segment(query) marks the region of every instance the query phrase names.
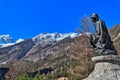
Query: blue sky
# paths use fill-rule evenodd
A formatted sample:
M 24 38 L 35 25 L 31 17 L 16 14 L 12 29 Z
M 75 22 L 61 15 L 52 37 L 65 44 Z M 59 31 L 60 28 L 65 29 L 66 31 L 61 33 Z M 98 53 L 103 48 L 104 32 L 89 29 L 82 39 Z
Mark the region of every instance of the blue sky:
M 23 38 L 25 39 L 30 38 L 37 35 L 38 34 L 44 32 L 58 32 L 65 33 L 72 32 L 76 32 L 75 28 L 79 28 L 79 24 L 80 18 L 81 18 L 85 15 L 90 15 L 95 12 L 99 14 L 101 19 L 105 20 L 107 27 L 109 27 L 109 28 L 115 25 L 120 23 L 120 1 L 118 0 L 77 0 L 0 0 L 0 35 L 5 34 L 10 34 L 15 40 L 19 38 Z

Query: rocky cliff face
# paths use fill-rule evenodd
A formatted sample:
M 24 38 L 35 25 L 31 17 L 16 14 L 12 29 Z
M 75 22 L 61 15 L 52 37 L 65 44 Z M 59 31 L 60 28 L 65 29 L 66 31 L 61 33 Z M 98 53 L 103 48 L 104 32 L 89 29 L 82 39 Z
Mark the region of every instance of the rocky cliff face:
M 0 48 L 0 64 L 1 66 L 11 62 L 14 61 L 16 61 L 24 57 L 27 52 L 33 47 L 34 43 L 31 39 L 24 41 L 20 43 L 18 43 L 14 45 L 2 48 Z
M 119 24 L 115 26 L 109 30 L 109 32 L 110 34 L 116 49 L 119 55 L 120 53 L 120 24 Z

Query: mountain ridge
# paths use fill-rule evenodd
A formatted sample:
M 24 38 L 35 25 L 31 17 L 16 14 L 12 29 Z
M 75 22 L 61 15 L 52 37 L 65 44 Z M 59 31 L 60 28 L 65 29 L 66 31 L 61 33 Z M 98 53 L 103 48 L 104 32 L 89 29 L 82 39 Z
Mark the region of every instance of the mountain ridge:
M 38 35 L 32 38 L 32 39 L 36 44 L 39 43 L 46 43 L 57 42 L 65 38 L 70 37 L 68 38 L 73 38 L 77 36 L 79 36 L 79 34 L 77 33 L 72 32 L 68 33 L 59 33 L 55 32 L 57 33 L 41 33 Z M 8 46 L 15 45 L 17 43 L 24 41 L 24 39 L 21 39 L 21 38 L 15 41 L 17 42 L 14 42 L 13 38 L 9 35 L 0 35 L 0 48 L 7 47 Z

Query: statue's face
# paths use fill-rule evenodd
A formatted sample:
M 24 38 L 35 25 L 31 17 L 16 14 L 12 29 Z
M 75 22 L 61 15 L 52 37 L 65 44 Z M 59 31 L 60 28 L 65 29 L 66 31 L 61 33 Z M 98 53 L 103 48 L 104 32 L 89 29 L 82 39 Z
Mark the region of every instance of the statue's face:
M 92 18 L 92 22 L 96 22 L 96 18 Z

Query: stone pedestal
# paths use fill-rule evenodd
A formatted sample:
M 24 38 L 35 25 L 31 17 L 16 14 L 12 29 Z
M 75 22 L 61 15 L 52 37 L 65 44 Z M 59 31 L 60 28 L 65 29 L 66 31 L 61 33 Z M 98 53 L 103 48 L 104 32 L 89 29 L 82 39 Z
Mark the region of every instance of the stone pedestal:
M 92 59 L 95 63 L 95 67 L 93 72 L 88 76 L 88 78 L 82 80 L 120 80 L 120 56 L 114 55 L 104 55 L 106 56 L 101 56 L 93 57 Z

